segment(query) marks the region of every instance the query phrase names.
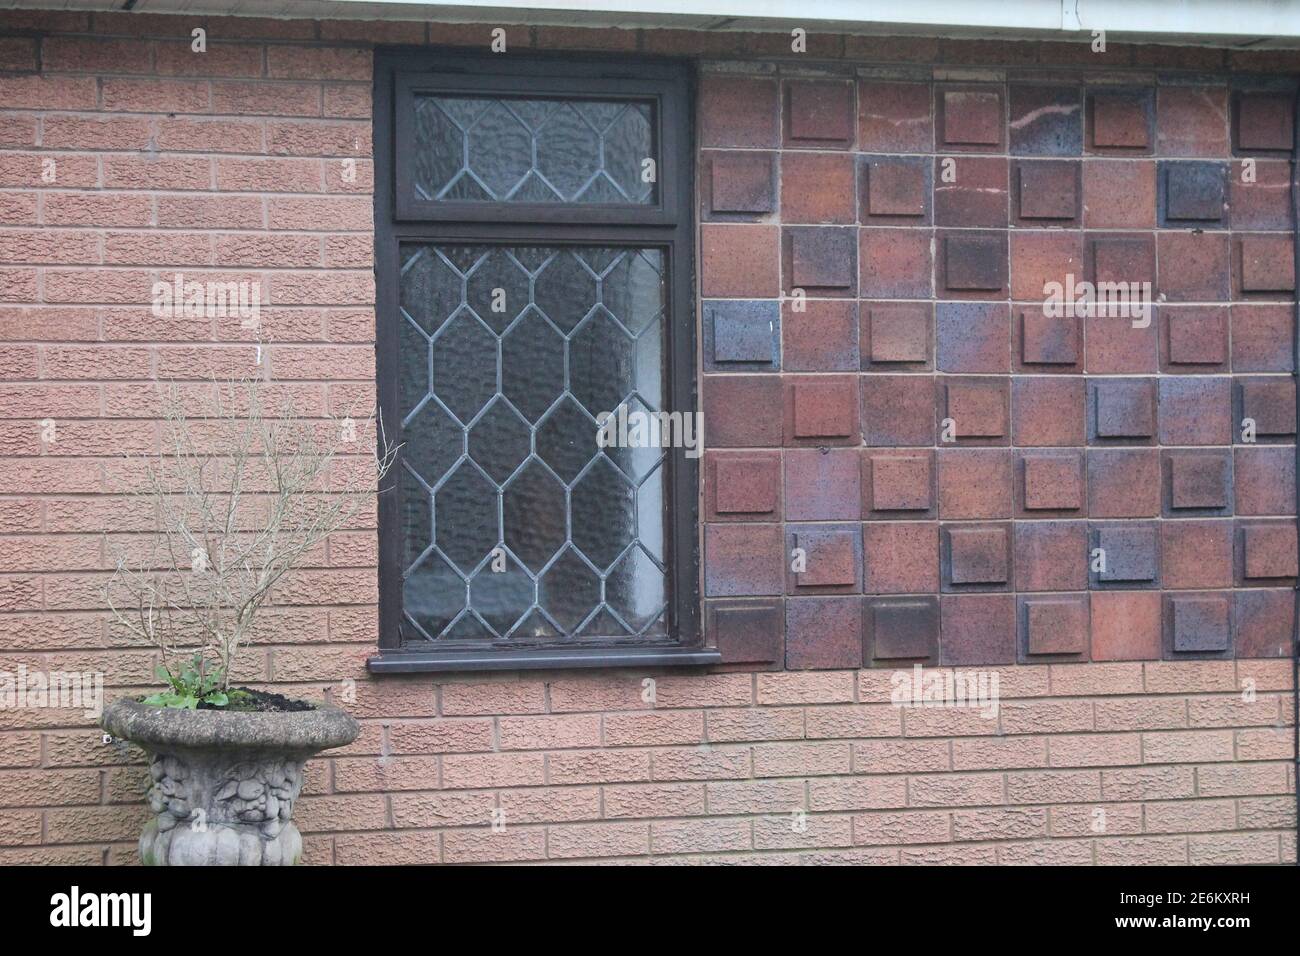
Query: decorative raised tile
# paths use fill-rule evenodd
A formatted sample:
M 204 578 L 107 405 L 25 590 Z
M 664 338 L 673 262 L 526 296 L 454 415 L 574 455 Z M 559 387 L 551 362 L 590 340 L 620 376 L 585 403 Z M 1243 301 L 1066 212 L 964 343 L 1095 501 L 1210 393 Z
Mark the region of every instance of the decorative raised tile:
M 927 455 L 879 455 L 871 458 L 871 502 L 873 510 L 884 511 L 924 511 L 930 509 L 933 503 L 932 489 L 933 485 L 931 458 Z
M 1091 95 L 1092 147 L 1143 150 L 1151 145 L 1152 106 L 1150 91 L 1121 91 L 1117 92 L 1097 92 Z
M 834 227 L 798 227 L 785 229 L 789 251 L 790 280 L 794 288 L 839 290 L 856 289 L 857 259 L 857 243 L 854 229 Z
M 1235 135 L 1237 149 L 1244 151 L 1290 152 L 1293 147 L 1294 125 L 1294 105 L 1292 97 L 1286 93 L 1250 92 L 1240 94 L 1236 100 Z
M 1291 578 L 1297 576 L 1297 531 L 1295 525 L 1289 522 L 1245 525 L 1242 530 L 1242 547 L 1245 579 Z
M 1169 223 L 1199 222 L 1216 223 L 1222 220 L 1225 206 L 1227 170 L 1226 164 L 1211 162 L 1183 161 L 1160 162 L 1160 169 L 1163 182 L 1162 204 L 1162 219 Z
M 1228 598 L 1224 595 L 1198 596 L 1171 596 L 1173 651 L 1180 653 L 1206 653 L 1226 651 L 1229 646 L 1230 618 Z
M 787 103 L 786 126 L 789 140 L 795 145 L 846 147 L 852 144 L 854 137 L 853 87 L 851 83 L 840 81 L 798 80 L 787 84 Z
M 1289 436 L 1296 433 L 1296 386 L 1292 379 L 1247 379 L 1239 383 L 1242 419 L 1250 418 L 1254 423 L 1256 436 Z
M 778 600 L 757 600 L 751 601 L 723 600 L 706 602 L 706 629 L 721 655 L 723 664 L 763 664 L 769 667 L 780 667 L 784 662 L 782 603 Z
M 1295 289 L 1295 264 L 1293 239 L 1288 236 L 1243 236 L 1239 238 L 1241 269 L 1241 288 L 1243 292 L 1273 293 L 1290 292 Z
M 1224 509 L 1230 500 L 1229 473 L 1229 459 L 1225 454 L 1169 452 L 1170 476 L 1170 507 L 1175 510 L 1186 509 Z
M 1010 555 L 1007 528 L 1002 526 L 987 527 L 952 527 L 945 529 L 949 548 L 950 583 L 954 585 L 977 585 L 1006 584 L 1010 578 Z
M 1002 142 L 1003 114 L 1001 92 L 991 89 L 947 89 L 943 91 L 940 118 L 942 130 L 942 142 L 947 145 L 964 146 L 996 146 Z
M 759 368 L 777 368 L 780 337 L 780 317 L 779 304 L 772 300 L 739 300 L 709 301 L 704 302 L 707 367 L 712 369 L 743 368 L 751 370 Z
M 1023 460 L 1024 470 L 1024 506 L 1026 510 L 1077 510 L 1083 507 L 1082 456 L 1076 453 L 1067 455 L 1026 455 Z
M 856 384 L 851 378 L 840 377 L 836 379 L 814 380 L 804 379 L 788 384 L 792 397 L 793 439 L 836 438 L 840 439 L 855 437 L 858 427 L 858 398 Z M 765 414 L 771 410 L 754 409 L 753 414 Z
M 770 514 L 777 510 L 779 498 L 778 472 L 779 460 L 774 455 L 766 457 L 734 455 L 717 456 L 714 462 L 714 488 L 715 510 L 720 514 Z
M 1024 601 L 1026 644 L 1027 655 L 1031 657 L 1077 655 L 1086 654 L 1089 642 L 1087 597 L 1083 595 L 1078 596 L 1030 598 Z
M 937 654 L 939 635 L 939 610 L 937 597 L 921 597 L 902 599 L 880 599 L 869 602 L 869 622 L 871 642 L 870 660 L 892 662 L 906 660 L 934 660 Z
M 946 386 L 946 416 L 955 422 L 957 438 L 994 438 L 1007 436 L 1007 400 L 1005 390 L 1000 383 L 955 382 L 949 381 Z
M 1072 220 L 1079 215 L 1079 164 L 1067 161 L 1028 161 L 1018 164 L 1018 209 L 1020 218 L 1036 220 Z
M 860 538 L 856 529 L 825 528 L 816 530 L 800 530 L 792 535 L 793 547 L 804 551 L 805 570 L 794 572 L 795 583 L 799 588 L 816 587 L 855 587 L 860 579 Z

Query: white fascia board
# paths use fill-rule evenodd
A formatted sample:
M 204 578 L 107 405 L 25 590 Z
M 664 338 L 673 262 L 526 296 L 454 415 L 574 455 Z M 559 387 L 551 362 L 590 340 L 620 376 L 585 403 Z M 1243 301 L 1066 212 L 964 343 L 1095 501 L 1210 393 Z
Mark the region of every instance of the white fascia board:
M 911 33 L 927 30 L 1069 32 L 1100 30 L 1134 36 L 1212 36 L 1265 38 L 1300 37 L 1300 0 L 1002 0 L 907 0 L 903 3 L 880 0 L 486 0 L 439 0 L 431 5 L 427 0 L 385 0 L 386 5 L 431 7 L 477 21 L 494 12 L 562 14 L 570 22 L 608 22 L 624 18 L 624 22 L 680 21 L 711 22 L 716 29 L 754 29 L 763 25 L 834 24 L 841 28 L 877 32 L 893 27 Z M 341 8 L 365 4 L 373 6 L 375 0 L 333 0 Z M 242 11 L 251 14 L 258 4 L 245 2 Z

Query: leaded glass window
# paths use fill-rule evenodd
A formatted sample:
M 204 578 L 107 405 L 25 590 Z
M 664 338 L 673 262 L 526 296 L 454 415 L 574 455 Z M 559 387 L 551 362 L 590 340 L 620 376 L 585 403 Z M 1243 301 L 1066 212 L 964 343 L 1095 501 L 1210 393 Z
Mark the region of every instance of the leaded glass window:
M 420 199 L 436 201 L 645 204 L 655 201 L 655 154 L 652 107 L 646 102 L 420 95 L 414 103 L 415 174 L 413 186 Z
M 425 639 L 468 639 L 665 635 L 666 576 L 663 448 L 598 448 L 598 416 L 622 404 L 657 412 L 663 399 L 665 282 L 660 249 L 409 244 L 402 246 L 399 392 L 404 439 L 411 450 L 402 459 L 401 503 L 406 547 L 403 602 L 407 623 Z
M 415 56 L 377 57 L 376 180 L 379 393 L 385 428 L 402 445 L 395 478 L 381 496 L 381 652 L 371 668 L 401 670 L 615 663 L 706 663 L 717 655 L 698 647 L 695 461 L 680 448 L 607 446 L 597 438 L 604 415 L 618 411 L 692 411 L 694 314 L 690 296 L 690 231 L 685 77 L 678 68 L 655 64 L 644 79 L 629 78 L 627 67 L 566 64 L 558 73 L 534 63 L 466 58 L 463 71 L 431 73 L 408 68 Z

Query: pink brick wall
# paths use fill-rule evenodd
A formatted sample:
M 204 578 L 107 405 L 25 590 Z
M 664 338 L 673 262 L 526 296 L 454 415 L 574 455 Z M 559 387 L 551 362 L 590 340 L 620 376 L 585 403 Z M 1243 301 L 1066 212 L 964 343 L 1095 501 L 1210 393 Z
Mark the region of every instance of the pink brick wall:
M 967 710 L 897 709 L 889 701 L 891 671 L 681 674 L 571 673 L 370 679 L 363 664 L 376 645 L 374 521 L 342 534 L 287 588 L 240 678 L 307 696 L 346 696 L 364 731 L 355 745 L 313 762 L 298 813 L 311 863 L 614 859 L 911 862 L 1276 862 L 1294 859 L 1289 661 L 1279 660 L 1064 664 L 1000 668 L 1002 708 L 992 721 Z M 261 367 L 314 413 L 374 401 L 370 124 L 370 42 L 486 44 L 487 27 L 0 13 L 0 593 L 0 668 L 103 670 L 112 696 L 147 687 L 156 656 L 110 624 L 99 596 L 112 549 L 150 525 L 126 494 L 141 478 L 119 455 L 156 447 L 159 383 L 178 379 L 197 399 L 210 376 L 256 369 L 258 343 L 236 322 L 156 319 L 147 308 L 151 283 L 174 272 L 261 280 L 271 302 L 262 312 Z M 137 752 L 105 743 L 82 714 L 55 710 L 0 711 L 0 862 L 133 862 L 145 772 Z M 513 47 L 637 49 L 693 55 L 781 55 L 784 36 L 576 30 L 509 28 Z M 1049 61 L 1037 46 L 812 37 L 816 56 L 918 61 Z M 1114 47 L 1117 65 L 1292 69 L 1288 55 Z M 185 38 L 196 24 L 208 28 L 209 54 L 192 56 Z M 43 420 L 55 422 L 56 441 L 41 442 Z

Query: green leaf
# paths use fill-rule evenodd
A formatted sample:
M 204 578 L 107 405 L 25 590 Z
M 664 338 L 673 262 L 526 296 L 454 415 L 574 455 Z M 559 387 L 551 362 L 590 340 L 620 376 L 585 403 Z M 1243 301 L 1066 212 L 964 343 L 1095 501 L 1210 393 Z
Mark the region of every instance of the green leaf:
M 203 698 L 203 702 L 215 707 L 223 707 L 227 706 L 229 702 L 228 695 L 222 692 L 210 693 Z

